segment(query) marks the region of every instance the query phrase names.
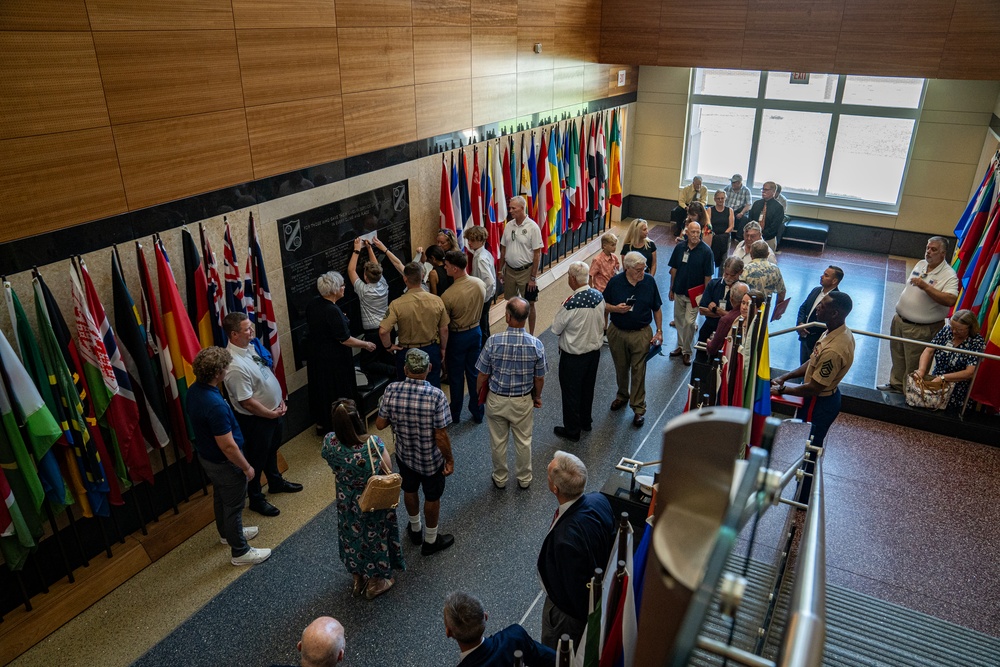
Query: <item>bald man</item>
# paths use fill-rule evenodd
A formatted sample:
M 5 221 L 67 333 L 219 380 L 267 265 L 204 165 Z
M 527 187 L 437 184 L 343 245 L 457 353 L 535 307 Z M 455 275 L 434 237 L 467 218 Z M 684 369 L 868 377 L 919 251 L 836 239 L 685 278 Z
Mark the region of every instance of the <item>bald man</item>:
M 344 661 L 345 643 L 344 629 L 340 622 L 331 617 L 324 616 L 316 619 L 303 631 L 302 637 L 297 646 L 301 656 L 301 667 L 330 667 Z

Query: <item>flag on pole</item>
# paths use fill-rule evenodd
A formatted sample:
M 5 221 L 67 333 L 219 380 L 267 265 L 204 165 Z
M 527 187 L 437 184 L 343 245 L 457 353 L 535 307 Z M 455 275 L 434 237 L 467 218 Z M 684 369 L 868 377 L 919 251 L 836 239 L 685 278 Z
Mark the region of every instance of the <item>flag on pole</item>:
M 558 240 L 558 228 L 559 216 L 562 206 L 562 199 L 558 161 L 558 144 L 556 140 L 556 127 L 549 132 L 549 141 L 545 164 L 547 166 L 546 185 L 548 189 L 547 216 L 548 246 L 554 245 Z
M 207 347 L 215 344 L 212 320 L 209 311 L 209 290 L 205 268 L 200 257 L 192 235 L 185 226 L 181 231 L 186 281 L 187 308 L 192 324 L 202 347 Z
M 474 147 L 474 154 L 470 196 L 470 201 L 472 220 L 473 226 L 484 226 L 484 209 L 482 185 L 481 184 L 482 173 L 479 166 L 478 147 Z
M 604 217 L 607 209 L 607 185 L 608 173 L 605 132 L 604 131 L 604 120 L 602 114 L 596 119 L 597 127 L 596 145 L 597 181 L 597 213 L 602 218 Z
M 544 226 L 544 222 L 538 213 L 538 197 L 539 179 L 537 169 L 537 164 L 534 131 L 530 132 L 530 151 L 528 163 L 528 175 L 530 183 L 530 196 L 528 199 L 529 205 L 527 208 L 530 217 L 537 222 L 541 220 Z M 543 241 L 545 235 L 543 233 Z
M 570 194 L 570 208 L 569 223 L 573 231 L 578 230 L 586 218 L 586 191 L 585 164 L 581 164 L 581 150 L 580 135 L 576 130 L 575 122 L 571 122 L 568 132 L 570 136 L 568 187 Z
M 460 227 L 462 220 L 462 215 L 460 199 L 460 194 L 458 178 L 458 167 L 456 163 L 454 151 L 452 151 L 451 156 L 450 181 L 450 195 L 452 206 L 453 216 L 456 226 L 454 230 L 457 238 L 460 231 Z
M 598 172 L 596 146 L 596 129 L 594 120 L 592 117 L 589 122 L 587 145 L 588 196 L 587 214 L 588 220 L 592 220 L 598 208 Z
M 543 252 L 547 252 L 550 245 L 553 229 L 549 222 L 549 213 L 552 208 L 551 198 L 552 194 L 551 181 L 552 174 L 549 168 L 548 158 L 549 144 L 546 140 L 544 130 L 540 134 L 540 147 L 537 164 L 536 181 L 537 185 L 536 196 L 538 221 L 540 225 L 543 244 Z
M 505 142 L 505 144 L 502 161 L 502 166 L 504 177 L 503 181 L 505 202 L 508 202 L 513 195 L 513 186 L 514 182 L 511 161 L 510 146 L 509 142 Z M 514 161 L 516 167 L 516 155 Z
M 248 236 L 250 244 L 249 257 L 252 266 L 251 275 L 254 288 L 253 294 L 256 313 L 256 336 L 264 350 L 269 353 L 271 370 L 278 380 L 282 390 L 282 397 L 286 399 L 288 395 L 275 314 L 264 263 L 262 250 L 254 221 L 251 213 L 249 224 L 249 232 Z
M 496 212 L 495 199 L 496 189 L 494 185 L 494 178 L 492 152 L 493 148 L 487 141 L 484 169 L 484 175 L 482 183 L 483 189 L 485 223 L 488 234 L 488 242 L 490 249 L 496 249 L 495 253 L 498 257 L 502 233 L 500 232 Z
M 205 234 L 203 225 L 199 224 L 203 259 L 208 291 L 208 309 L 215 346 L 224 347 L 228 344 L 222 328 L 222 320 L 226 311 L 226 302 L 222 279 L 219 273 L 216 257 Z
M 1000 383 L 996 379 L 1000 370 L 1000 362 L 989 359 L 981 359 L 976 377 L 970 388 L 969 399 L 996 408 L 1000 408 Z M 984 352 L 991 355 L 1000 355 L 1000 318 L 989 328 L 989 334 Z
M 173 365 L 173 359 L 167 344 L 166 330 L 152 285 L 151 277 L 141 244 L 136 242 L 137 265 L 140 279 L 140 307 L 141 317 L 147 337 L 146 341 L 147 353 L 154 373 L 158 373 L 160 384 L 165 402 L 172 436 L 188 462 L 192 461 L 193 453 L 191 442 L 192 438 L 183 408 Z
M 988 167 L 983 179 L 974 196 L 970 200 L 955 228 L 955 234 L 958 240 L 953 255 L 952 266 L 958 272 L 963 262 L 961 251 L 970 237 L 979 237 L 971 231 L 978 221 L 981 226 L 984 222 L 979 219 L 985 204 L 987 212 L 991 207 L 990 197 L 987 193 L 988 189 L 992 187 L 995 195 L 996 190 L 995 177 L 998 165 L 996 156 Z
M 244 297 L 244 286 L 240 274 L 238 260 L 228 220 L 225 224 L 224 241 L 224 270 L 225 292 L 225 307 L 223 315 L 234 312 L 245 312 Z
M 456 231 L 455 209 L 452 202 L 451 191 L 450 178 L 446 160 L 442 155 L 441 169 L 440 208 L 440 228 L 451 230 L 454 234 Z
M 771 416 L 769 348 L 768 341 L 767 302 L 761 305 L 757 318 L 758 342 L 760 349 L 756 365 L 753 413 L 750 442 L 751 446 L 759 446 L 762 440 L 765 419 Z
M 43 533 L 40 529 L 36 532 L 31 530 L 14 496 L 13 491 L 6 477 L 3 467 L 0 467 L 0 553 L 8 567 L 13 573 L 22 569 L 28 557 L 36 545 L 35 538 L 40 538 Z
M 494 189 L 493 198 L 496 209 L 496 219 L 499 229 L 501 235 L 507 218 L 506 174 L 509 174 L 509 169 L 505 170 L 501 164 L 499 140 L 492 149 L 492 180 Z
M 532 211 L 533 195 L 532 191 L 533 177 L 530 169 L 529 162 L 530 158 L 528 150 L 529 134 L 525 132 L 522 136 L 521 151 L 521 162 L 518 183 L 518 194 L 524 198 L 526 202 L 526 211 L 527 215 L 532 216 Z
M 609 212 L 611 206 L 621 206 L 622 202 L 621 163 L 621 148 L 620 125 L 619 120 L 621 113 L 612 111 L 611 120 L 611 133 L 609 139 L 610 146 L 609 153 Z
M 460 248 L 465 248 L 464 233 L 473 224 L 472 215 L 472 209 L 467 161 L 466 155 L 464 150 L 460 150 L 459 165 L 459 193 L 461 216 L 458 239 Z M 471 261 L 468 268 L 471 268 Z

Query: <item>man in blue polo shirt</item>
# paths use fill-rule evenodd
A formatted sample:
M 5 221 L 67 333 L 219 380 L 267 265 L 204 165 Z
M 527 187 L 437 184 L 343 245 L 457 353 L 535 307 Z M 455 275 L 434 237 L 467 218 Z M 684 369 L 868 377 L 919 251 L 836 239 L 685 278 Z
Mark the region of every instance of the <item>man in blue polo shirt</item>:
M 626 254 L 623 260 L 624 271 L 610 279 L 603 294 L 605 301 L 605 311 L 611 314 L 607 335 L 609 346 L 616 371 L 617 395 L 610 407 L 613 412 L 621 409 L 628 402 L 634 411 L 633 426 L 643 427 L 646 408 L 645 397 L 645 376 L 647 356 L 651 345 L 662 345 L 662 301 L 654 278 L 645 273 L 646 259 L 642 254 L 633 251 Z M 650 323 L 655 323 L 655 333 L 651 328 Z
M 219 385 L 224 379 L 232 358 L 230 352 L 218 347 L 210 347 L 200 351 L 193 362 L 193 369 L 197 380 L 188 391 L 186 405 L 195 437 L 194 445 L 202 466 L 213 485 L 214 514 L 221 543 L 230 546 L 232 565 L 248 565 L 262 562 L 270 556 L 272 550 L 251 548 L 246 542 L 259 534 L 256 526 L 242 526 L 242 515 L 248 480 L 253 479 L 256 472 L 243 455 L 243 436 L 232 410 L 219 391 Z
M 689 298 L 689 289 L 707 286 L 714 274 L 714 259 L 711 249 L 702 240 L 702 229 L 698 222 L 689 222 L 685 229 L 687 243 L 678 243 L 674 249 L 669 261 L 671 284 L 669 299 L 674 305 L 674 318 L 677 335 L 677 348 L 670 353 L 669 357 L 681 357 L 685 366 L 690 366 L 693 352 L 697 318 L 699 313 L 697 305 Z

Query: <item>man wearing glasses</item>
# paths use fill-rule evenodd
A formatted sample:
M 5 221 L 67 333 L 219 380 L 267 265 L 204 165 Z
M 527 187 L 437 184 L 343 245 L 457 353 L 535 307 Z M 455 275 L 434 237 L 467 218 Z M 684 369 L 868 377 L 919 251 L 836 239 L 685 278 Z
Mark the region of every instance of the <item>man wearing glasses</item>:
M 775 182 L 767 180 L 762 187 L 762 199 L 755 201 L 746 217 L 761 225 L 763 238 L 771 249 L 776 249 L 776 238 L 782 228 L 785 213 L 784 208 L 775 197 L 777 189 Z
M 624 271 L 610 279 L 604 291 L 605 311 L 610 313 L 610 324 L 607 331 L 608 342 L 616 372 L 617 394 L 610 407 L 613 412 L 621 409 L 628 402 L 634 412 L 633 427 L 643 427 L 646 408 L 645 375 L 647 355 L 651 345 L 662 345 L 662 330 L 661 297 L 654 278 L 645 273 L 646 260 L 640 253 L 633 251 L 626 254 L 623 260 Z M 655 333 L 651 327 L 651 323 L 655 323 Z M 699 227 L 698 223 L 692 223 L 695 227 Z

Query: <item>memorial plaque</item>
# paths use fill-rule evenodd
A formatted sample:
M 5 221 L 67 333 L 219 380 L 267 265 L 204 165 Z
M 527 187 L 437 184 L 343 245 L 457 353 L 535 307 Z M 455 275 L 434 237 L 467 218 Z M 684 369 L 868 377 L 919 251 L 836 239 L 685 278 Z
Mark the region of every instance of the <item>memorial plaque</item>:
M 407 180 L 396 183 L 277 220 L 292 344 L 297 368 L 303 368 L 305 360 L 305 339 L 308 334 L 305 313 L 308 303 L 317 296 L 316 279 L 327 271 L 336 271 L 342 274 L 347 286 L 344 298 L 337 302 L 348 318 L 352 334 L 358 337 L 362 331 L 358 299 L 346 272 L 356 237 L 368 238 L 374 233 L 404 264 L 410 260 L 410 225 Z M 389 284 L 390 300 L 400 295 L 404 287 L 402 277 L 385 257 L 376 251 L 376 257 L 382 263 L 384 275 Z M 363 277 L 363 266 L 368 257 L 366 249 L 359 258 L 357 273 Z

